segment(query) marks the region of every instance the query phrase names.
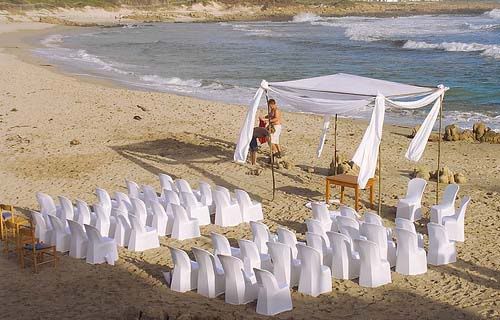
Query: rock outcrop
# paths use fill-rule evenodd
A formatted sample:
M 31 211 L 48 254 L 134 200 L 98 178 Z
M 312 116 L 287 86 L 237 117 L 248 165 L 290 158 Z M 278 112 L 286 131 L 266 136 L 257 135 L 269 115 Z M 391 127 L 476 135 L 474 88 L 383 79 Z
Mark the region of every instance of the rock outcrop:
M 500 132 L 496 132 L 492 130 L 483 123 L 482 122 L 478 122 L 473 125 L 473 130 L 468 129 L 462 130 L 455 124 L 452 124 L 445 127 L 444 133 L 442 137 L 444 141 L 463 141 L 472 142 L 476 141 L 481 142 L 497 144 L 500 144 Z M 432 142 L 436 142 L 440 139 L 438 133 L 433 132 L 430 136 L 428 140 Z M 419 130 L 420 126 L 416 126 L 411 129 L 411 133 L 407 136 L 410 138 L 413 138 Z
M 413 168 L 413 172 L 409 175 L 413 178 L 421 178 L 427 180 L 432 180 L 436 181 L 438 178 L 440 183 L 447 184 L 452 184 L 454 183 L 463 184 L 467 182 L 466 176 L 462 173 L 455 173 L 446 165 L 437 172 L 438 170 L 430 171 L 424 166 L 421 167 Z

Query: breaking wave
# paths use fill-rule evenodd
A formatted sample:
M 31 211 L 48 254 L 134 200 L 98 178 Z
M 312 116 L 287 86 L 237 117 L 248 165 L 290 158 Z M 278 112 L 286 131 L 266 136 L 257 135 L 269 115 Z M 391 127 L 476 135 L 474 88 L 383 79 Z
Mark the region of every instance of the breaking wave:
M 139 78 L 141 79 L 141 80 L 154 85 L 159 86 L 173 86 L 190 87 L 197 88 L 202 86 L 202 82 L 199 80 L 192 79 L 188 80 L 183 80 L 179 78 L 175 77 L 168 78 L 164 78 L 157 75 L 145 75 Z
M 242 24 L 234 24 L 222 22 L 223 23 L 219 23 L 219 25 L 224 26 L 229 26 L 233 29 L 231 30 L 242 32 L 246 35 L 248 36 L 265 37 L 274 37 L 283 35 L 266 28 L 261 28 L 260 29 L 258 25 Z
M 64 36 L 60 34 L 55 34 L 51 35 L 42 40 L 41 39 L 41 44 L 47 47 L 52 48 L 60 47 L 60 46 L 63 42 Z
M 490 11 L 485 13 L 485 15 L 486 15 L 491 18 L 496 19 L 500 19 L 500 9 L 494 9 Z
M 408 40 L 403 46 L 403 48 L 408 49 L 434 49 L 447 51 L 452 52 L 480 52 L 484 56 L 492 57 L 496 59 L 500 59 L 500 46 L 496 45 L 490 45 L 475 43 L 448 42 L 443 42 L 438 44 L 434 44 L 421 41 L 416 41 Z
M 313 22 L 323 20 L 323 18 L 313 13 L 299 13 L 293 17 L 292 22 L 298 23 L 309 22 Z

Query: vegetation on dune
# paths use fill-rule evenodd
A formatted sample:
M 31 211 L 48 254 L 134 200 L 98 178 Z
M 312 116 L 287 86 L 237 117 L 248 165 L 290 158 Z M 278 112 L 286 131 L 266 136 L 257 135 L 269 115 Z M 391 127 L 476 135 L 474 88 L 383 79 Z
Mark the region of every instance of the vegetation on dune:
M 338 6 L 344 4 L 356 2 L 357 1 L 345 0 L 264 0 L 218 0 L 214 1 L 208 0 L 0 0 L 0 8 L 5 7 L 27 6 L 42 7 L 82 7 L 86 6 L 99 7 L 115 7 L 120 5 L 141 6 L 168 6 L 191 5 L 198 3 L 207 4 L 212 2 L 216 2 L 231 5 L 256 5 L 275 6 L 298 5 L 317 5 Z

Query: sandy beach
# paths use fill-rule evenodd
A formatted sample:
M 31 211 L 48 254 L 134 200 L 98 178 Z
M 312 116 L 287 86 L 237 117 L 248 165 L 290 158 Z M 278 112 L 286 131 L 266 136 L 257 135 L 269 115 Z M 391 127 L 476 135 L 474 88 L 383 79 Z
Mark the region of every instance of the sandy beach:
M 314 156 L 322 121 L 320 116 L 284 113 L 283 145 L 293 168 L 276 170 L 277 198 L 271 202 L 271 171 L 267 168 L 258 176 L 249 175 L 250 165 L 238 165 L 232 162 L 234 146 L 245 111 L 245 106 L 231 105 L 162 93 L 137 91 L 63 74 L 53 66 L 30 56 L 25 38 L 52 31 L 49 25 L 33 23 L 5 24 L 0 24 L 0 168 L 0 202 L 14 204 L 22 214 L 39 208 L 34 194 L 39 190 L 54 196 L 61 195 L 95 204 L 94 188 L 100 187 L 112 192 L 125 190 L 125 178 L 159 188 L 158 173 L 166 173 L 174 177 L 187 179 L 194 187 L 201 180 L 230 188 L 244 188 L 255 199 L 263 203 L 266 224 L 275 232 L 277 226 L 284 226 L 296 232 L 299 239 L 304 239 L 305 221 L 311 214 L 304 203 L 324 198 L 324 178 L 330 163 L 334 134 L 330 132 L 323 156 L 317 160 Z M 457 244 L 458 256 L 456 263 L 438 267 L 429 266 L 427 274 L 407 277 L 392 271 L 392 283 L 375 289 L 361 288 L 356 281 L 332 280 L 333 292 L 315 298 L 292 291 L 294 310 L 276 316 L 280 319 L 492 319 L 500 318 L 500 260 L 498 235 L 500 231 L 500 145 L 460 142 L 443 142 L 442 163 L 467 177 L 467 183 L 460 186 L 459 196 L 469 195 L 472 199 L 465 220 L 466 242 Z M 46 267 L 37 275 L 27 269 L 21 270 L 13 257 L 0 256 L 2 319 L 263 319 L 255 311 L 256 302 L 241 306 L 225 304 L 223 298 L 209 299 L 192 292 L 183 294 L 170 291 L 161 274 L 173 267 L 167 245 L 189 250 L 193 245 L 211 250 L 209 232 L 214 231 L 225 234 L 233 245 L 241 238 L 252 239 L 248 223 L 237 227 L 221 228 L 214 225 L 202 227 L 202 238 L 180 242 L 167 237 L 160 238 L 161 248 L 135 253 L 120 248 L 120 258 L 116 265 L 90 265 L 66 255 L 61 257 L 57 270 Z M 416 165 L 407 161 L 404 156 L 408 143 L 409 128 L 385 125 L 382 146 L 382 215 L 387 226 L 394 226 L 396 198 L 404 196 L 409 175 Z M 340 153 L 349 159 L 360 140 L 367 122 L 340 119 L 338 141 Z M 417 231 L 427 234 L 428 208 L 434 204 L 436 183 L 429 181 L 424 198 L 425 218 L 420 221 Z M 436 167 L 437 143 L 430 142 L 420 163 L 430 169 Z M 362 212 L 366 211 L 368 194 L 362 191 Z M 347 191 L 347 203 L 353 206 L 353 192 Z M 314 173 L 306 172 L 309 167 L 316 168 Z M 259 161 L 264 161 L 264 154 L 259 154 Z M 74 138 L 81 143 L 70 145 Z

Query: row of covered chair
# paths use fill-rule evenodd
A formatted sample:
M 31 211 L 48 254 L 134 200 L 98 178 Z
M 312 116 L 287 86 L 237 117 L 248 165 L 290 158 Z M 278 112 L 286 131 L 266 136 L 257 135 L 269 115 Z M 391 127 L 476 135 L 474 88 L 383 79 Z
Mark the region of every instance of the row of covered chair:
M 430 210 L 430 221 L 445 226 L 447 232 L 450 239 L 463 242 L 464 240 L 464 224 L 465 212 L 471 197 L 465 196 L 462 198 L 460 206 L 457 211 L 455 207 L 455 200 L 459 191 L 459 184 L 450 184 L 445 188 L 443 196 L 438 204 L 432 206 Z M 398 201 L 396 215 L 397 218 L 404 218 L 413 222 L 422 218 L 422 198 L 427 184 L 426 180 L 419 178 L 414 178 L 409 181 L 406 196 Z
M 199 189 L 193 189 L 187 181 L 183 179 L 173 179 L 168 175 L 160 173 L 159 177 L 161 188 L 161 192 L 159 197 L 153 187 L 144 184 L 141 189 L 134 181 L 127 181 L 127 186 L 130 197 L 142 199 L 149 208 L 151 202 L 159 202 L 164 205 L 168 214 L 168 208 L 169 204 L 181 205 L 185 208 L 190 219 L 197 219 L 200 225 L 206 225 L 211 223 L 210 215 L 215 213 L 215 224 L 223 227 L 230 226 L 235 226 L 243 222 L 258 221 L 263 219 L 262 207 L 260 203 L 252 200 L 246 191 L 239 189 L 234 190 L 234 195 L 227 188 L 220 186 L 213 187 L 208 183 L 201 181 L 199 184 Z
M 67 198 L 63 196 L 58 197 L 60 204 L 56 205 L 51 197 L 42 193 L 37 194 L 41 214 L 45 217 L 46 224 L 50 230 L 53 226 L 46 216 L 52 215 L 63 219 L 65 224 L 67 219 L 94 226 L 99 230 L 102 236 L 114 238 L 120 246 L 127 247 L 134 251 L 140 251 L 159 246 L 158 236 L 171 235 L 173 239 L 182 240 L 200 236 L 200 225 L 210 224 L 210 211 L 215 211 L 215 222 L 220 225 L 227 226 L 236 224 L 242 221 L 255 221 L 263 218 L 261 204 L 251 200 L 248 194 L 242 190 L 235 190 L 235 197 L 224 187 L 216 186 L 214 192 L 209 184 L 201 182 L 199 190 L 193 190 L 186 180 L 179 179 L 175 181 L 165 174 L 160 174 L 160 183 L 162 187 L 161 195 L 157 194 L 153 187 L 145 185 L 140 188 L 134 181 L 126 181 L 129 193 L 115 192 L 113 200 L 105 189 L 96 188 L 96 194 L 98 202 L 92 206 L 93 211 L 83 200 L 76 200 L 75 205 Z M 213 193 L 216 201 L 211 201 Z
M 407 275 L 421 274 L 427 272 L 427 263 L 434 265 L 446 264 L 456 261 L 456 254 L 455 241 L 463 241 L 463 218 L 470 198 L 464 197 L 460 207 L 454 214 L 447 217 L 451 222 L 453 219 L 455 223 L 448 225 L 431 222 L 427 225 L 429 237 L 429 251 L 427 255 L 424 248 L 423 235 L 417 233 L 415 226 L 411 220 L 397 217 L 394 231 L 384 226 L 381 217 L 371 212 L 366 212 L 362 221 L 360 215 L 349 207 L 341 206 L 339 211 L 329 211 L 326 203 L 312 203 L 312 210 L 313 219 L 306 220 L 307 229 L 306 238 L 315 247 L 322 251 L 326 261 L 331 262 L 331 266 L 334 276 L 345 279 L 359 277 L 361 286 L 364 283 L 359 261 L 361 252 L 365 250 L 368 245 L 362 242 L 369 241 L 372 248 L 371 261 L 368 267 L 380 271 L 372 274 L 379 274 L 381 279 L 390 282 L 390 268 L 395 266 L 397 272 Z M 393 238 L 397 239 L 397 246 Z M 449 229 L 452 224 L 453 229 Z
M 174 265 L 172 271 L 164 274 L 172 290 L 180 292 L 195 290 L 200 294 L 210 298 L 214 298 L 224 293 L 226 303 L 235 304 L 244 304 L 257 300 L 257 313 L 267 315 L 273 315 L 292 309 L 292 304 L 288 281 L 286 279 L 287 264 L 283 258 L 289 250 L 288 246 L 275 242 L 276 238 L 271 236 L 266 225 L 259 222 L 251 222 L 254 241 L 243 239 L 238 240 L 239 248 L 232 247 L 225 236 L 212 232 L 211 237 L 213 248 L 213 253 L 193 246 L 192 251 L 196 261 L 192 261 L 186 252 L 180 249 L 169 247 Z M 268 242 L 269 246 L 268 250 L 259 249 L 260 240 L 270 240 L 268 236 L 272 238 L 274 242 Z M 300 289 L 308 285 L 304 282 Z M 262 253 L 263 250 L 270 253 Z M 288 258 L 292 259 L 289 253 Z M 304 280 L 308 277 L 304 275 Z
M 79 259 L 85 258 L 87 263 L 94 264 L 98 264 L 106 262 L 112 265 L 118 260 L 117 246 L 115 240 L 106 236 L 102 236 L 100 232 L 95 226 L 88 224 L 82 224 L 71 219 L 63 220 L 59 216 L 49 214 L 45 218 L 40 212 L 32 211 L 31 214 L 35 227 L 35 237 L 38 239 L 45 239 L 40 242 L 54 246 L 57 252 L 68 252 L 70 256 Z
M 126 246 L 133 251 L 141 251 L 152 248 L 159 247 L 159 241 L 156 229 L 146 224 L 146 211 L 143 201 L 132 199 L 129 204 L 134 204 L 133 211 L 129 212 L 122 201 L 112 203 L 107 191 L 97 188 L 96 193 L 99 202 L 91 206 L 93 210 L 82 200 L 76 200 L 76 207 L 67 197 L 59 196 L 60 205 L 58 207 L 50 196 L 41 192 L 37 192 L 37 198 L 40 205 L 40 213 L 33 212 L 36 229 L 37 237 L 45 242 L 57 242 L 56 249 L 61 252 L 68 252 L 72 239 L 83 238 L 82 233 L 86 232 L 88 226 L 96 230 L 101 238 L 113 240 L 114 245 Z M 82 255 L 76 254 L 80 259 Z M 151 219 L 152 223 L 157 219 Z

